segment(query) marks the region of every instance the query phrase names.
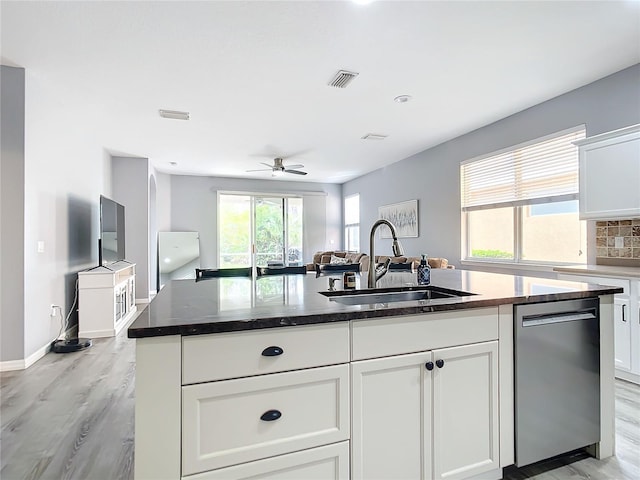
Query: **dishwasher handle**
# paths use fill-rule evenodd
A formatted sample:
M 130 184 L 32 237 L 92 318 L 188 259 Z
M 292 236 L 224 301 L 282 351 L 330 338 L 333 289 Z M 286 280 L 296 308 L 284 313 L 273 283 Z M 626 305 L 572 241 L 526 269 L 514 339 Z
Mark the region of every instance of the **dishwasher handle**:
M 522 322 L 522 327 L 531 327 L 573 321 L 579 321 L 597 319 L 596 311 L 587 311 L 585 312 L 565 312 L 545 315 L 527 316 L 523 317 Z

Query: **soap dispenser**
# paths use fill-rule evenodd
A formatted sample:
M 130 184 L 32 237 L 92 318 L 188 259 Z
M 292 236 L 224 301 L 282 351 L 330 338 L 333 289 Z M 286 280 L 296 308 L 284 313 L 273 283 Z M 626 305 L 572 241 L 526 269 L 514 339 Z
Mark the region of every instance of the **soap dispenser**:
M 427 258 L 426 254 L 423 254 L 419 265 L 417 269 L 417 281 L 418 285 L 430 285 L 430 266 L 428 265 Z

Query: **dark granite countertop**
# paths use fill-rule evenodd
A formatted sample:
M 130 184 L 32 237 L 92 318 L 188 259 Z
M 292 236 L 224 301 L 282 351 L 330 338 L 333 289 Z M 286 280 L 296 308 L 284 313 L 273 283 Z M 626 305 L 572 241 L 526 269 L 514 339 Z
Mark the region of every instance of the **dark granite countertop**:
M 432 282 L 434 286 L 475 294 L 461 297 L 348 306 L 331 300 L 318 292 L 328 291 L 328 276 L 316 278 L 315 274 L 299 275 L 275 275 L 256 278 L 213 278 L 200 281 L 190 280 L 176 280 L 169 282 L 140 314 L 128 330 L 128 337 L 137 338 L 170 335 L 193 335 L 372 318 L 511 304 L 534 303 L 586 297 L 623 292 L 621 288 L 537 278 L 450 269 L 432 269 Z M 408 272 L 390 272 L 378 282 L 378 288 L 408 287 L 416 282 L 416 274 Z M 366 273 L 357 278 L 357 290 L 367 283 Z

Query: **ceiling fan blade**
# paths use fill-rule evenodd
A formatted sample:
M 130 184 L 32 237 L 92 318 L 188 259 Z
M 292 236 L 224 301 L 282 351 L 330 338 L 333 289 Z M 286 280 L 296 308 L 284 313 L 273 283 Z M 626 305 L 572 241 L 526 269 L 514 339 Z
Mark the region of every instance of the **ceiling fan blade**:
M 300 171 L 296 170 L 285 169 L 284 172 L 299 175 L 307 175 L 307 172 Z
M 272 167 L 265 169 L 256 169 L 246 170 L 246 172 L 259 172 L 268 171 L 272 171 Z
M 270 168 L 273 168 L 273 164 L 269 164 L 264 162 L 258 162 L 261 164 L 266 166 Z
M 284 167 L 287 169 L 293 169 L 304 168 L 304 165 L 300 164 L 297 164 L 293 165 L 288 165 Z

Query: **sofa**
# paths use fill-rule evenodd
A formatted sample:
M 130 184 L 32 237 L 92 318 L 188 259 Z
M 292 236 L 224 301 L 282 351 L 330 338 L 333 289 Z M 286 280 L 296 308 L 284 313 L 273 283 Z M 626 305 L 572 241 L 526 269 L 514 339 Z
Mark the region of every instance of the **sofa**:
M 307 264 L 307 272 L 316 272 L 316 265 L 335 265 L 338 270 L 340 265 L 349 265 L 360 264 L 360 271 L 368 271 L 369 263 L 369 256 L 363 253 L 342 251 L 319 251 L 314 254 L 311 263 Z M 332 257 L 334 257 L 334 261 L 332 264 Z
M 421 256 L 402 256 L 398 257 L 382 256 L 376 256 L 375 258 L 376 264 L 384 263 L 387 259 L 391 259 L 390 268 L 392 271 L 395 265 L 399 267 L 401 265 L 409 269 L 415 270 L 421 261 Z M 448 260 L 446 258 L 438 257 L 427 257 L 427 262 L 432 269 L 446 269 L 444 268 L 452 269 L 456 267 L 448 264 Z
M 316 265 L 331 265 L 331 260 L 332 256 L 339 258 L 344 259 L 346 264 L 352 265 L 356 263 L 360 263 L 360 271 L 368 271 L 369 265 L 369 256 L 363 253 L 340 251 L 323 251 L 315 253 L 311 263 L 307 264 L 307 271 L 312 272 L 316 271 Z M 407 256 L 393 257 L 380 255 L 375 257 L 376 264 L 383 263 L 389 258 L 391 261 L 390 268 L 392 271 L 395 267 L 415 270 L 420 262 L 422 256 Z M 451 269 L 456 267 L 448 264 L 447 258 L 437 257 L 428 257 L 427 260 L 432 269 L 446 268 Z M 335 269 L 340 270 L 337 262 Z

